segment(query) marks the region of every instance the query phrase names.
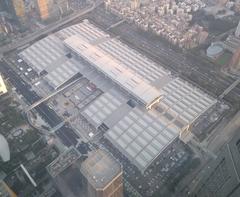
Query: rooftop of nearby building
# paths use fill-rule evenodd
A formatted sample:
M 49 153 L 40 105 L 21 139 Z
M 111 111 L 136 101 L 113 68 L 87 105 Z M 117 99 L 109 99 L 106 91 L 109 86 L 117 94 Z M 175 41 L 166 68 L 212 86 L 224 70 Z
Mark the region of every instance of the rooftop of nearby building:
M 51 163 L 47 166 L 47 169 L 49 173 L 52 177 L 56 177 L 58 175 L 63 171 L 70 166 L 76 161 L 80 158 L 81 154 L 74 148 L 73 147 L 64 152 Z
M 217 196 L 228 196 L 235 197 L 239 196 L 240 186 L 240 135 L 238 130 L 236 134 L 232 139 L 232 140 L 222 147 L 219 152 L 216 159 L 211 160 L 211 161 L 202 172 L 200 177 L 200 181 L 197 185 L 193 192 L 190 196 L 194 197 Z
M 90 153 L 88 158 L 82 163 L 81 170 L 82 173 L 87 179 L 93 187 L 98 189 L 102 189 L 108 185 L 112 180 L 120 174 L 122 173 L 122 169 L 120 164 L 110 155 L 104 151 L 99 149 L 98 150 L 91 153 Z

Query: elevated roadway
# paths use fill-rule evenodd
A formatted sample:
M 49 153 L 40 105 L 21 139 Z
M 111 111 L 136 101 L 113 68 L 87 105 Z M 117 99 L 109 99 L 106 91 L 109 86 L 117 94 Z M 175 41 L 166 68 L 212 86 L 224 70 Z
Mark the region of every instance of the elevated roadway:
M 38 106 L 42 103 L 48 100 L 53 97 L 59 93 L 63 91 L 67 88 L 71 86 L 75 83 L 79 81 L 79 78 L 77 79 L 65 86 L 55 91 L 46 97 L 42 98 L 26 108 L 25 110 L 25 114 L 26 113 L 34 108 Z
M 99 1 L 93 2 L 93 4 L 91 6 L 86 8 L 80 12 L 74 13 L 73 14 L 66 17 L 60 21 L 58 21 L 53 24 L 47 26 L 42 29 L 41 30 L 28 35 L 21 40 L 13 43 L 11 43 L 0 48 L 0 58 L 6 53 L 16 49 L 25 45 L 33 41 L 54 31 L 64 25 L 71 22 L 76 19 L 85 15 L 92 11 L 97 7 L 103 3 L 103 1 L 101 0 L 97 0 Z
M 124 19 L 121 20 L 117 22 L 118 23 L 113 24 L 106 29 L 106 31 L 108 31 L 113 28 L 117 27 L 117 26 L 122 24 L 123 23 L 127 21 Z
M 230 85 L 219 97 L 221 99 L 225 98 L 223 97 L 225 96 L 232 90 L 240 83 L 240 77 Z

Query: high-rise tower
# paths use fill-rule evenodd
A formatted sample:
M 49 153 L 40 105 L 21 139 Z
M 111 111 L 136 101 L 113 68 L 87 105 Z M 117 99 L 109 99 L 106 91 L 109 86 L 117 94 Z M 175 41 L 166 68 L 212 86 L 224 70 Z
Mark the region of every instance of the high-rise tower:
M 25 5 L 23 0 L 12 0 L 12 4 L 15 12 L 15 14 L 18 18 L 23 19 L 25 16 Z
M 56 1 L 52 0 L 37 0 L 37 6 L 39 11 L 40 19 L 44 21 L 53 18 L 58 18 L 66 14 L 69 10 L 69 4 L 68 0 L 60 0 Z
M 95 151 L 91 154 L 89 156 L 82 164 L 81 169 L 82 174 L 86 178 L 87 182 L 87 189 L 88 197 L 123 197 L 123 189 L 122 174 L 122 170 L 121 166 L 113 157 L 109 155 L 104 151 L 99 149 L 99 150 Z
M 44 20 L 48 19 L 50 14 L 50 11 L 49 10 L 51 6 L 52 3 L 53 5 L 53 1 L 51 0 L 37 0 L 37 5 L 39 10 L 40 16 L 41 19 Z

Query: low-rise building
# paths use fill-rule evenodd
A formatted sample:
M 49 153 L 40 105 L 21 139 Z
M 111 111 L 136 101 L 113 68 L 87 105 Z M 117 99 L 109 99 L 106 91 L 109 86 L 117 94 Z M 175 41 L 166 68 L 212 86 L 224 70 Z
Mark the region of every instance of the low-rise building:
M 89 155 L 87 159 L 83 162 L 81 167 L 81 171 L 84 177 L 86 178 L 87 182 L 87 189 L 88 197 L 123 197 L 123 179 L 122 174 L 123 174 L 121 166 L 113 157 L 104 151 L 99 149 L 97 150 L 89 153 Z
M 186 0 L 184 1 L 178 2 L 166 0 L 162 1 L 150 1 L 140 6 L 135 6 L 134 9 L 126 9 L 132 6 L 137 4 L 138 1 L 131 1 L 131 6 L 128 1 L 123 1 L 109 0 L 105 2 L 106 8 L 115 14 L 119 15 L 123 18 L 130 21 L 134 22 L 141 29 L 145 31 L 151 31 L 156 34 L 163 37 L 171 43 L 180 47 L 181 48 L 192 48 L 197 46 L 202 43 L 206 40 L 208 35 L 206 31 L 198 25 L 190 25 L 192 18 L 192 12 L 195 12 L 205 7 L 206 6 L 202 1 L 198 0 L 192 1 L 190 2 Z M 189 37 L 189 39 L 185 39 L 185 37 Z

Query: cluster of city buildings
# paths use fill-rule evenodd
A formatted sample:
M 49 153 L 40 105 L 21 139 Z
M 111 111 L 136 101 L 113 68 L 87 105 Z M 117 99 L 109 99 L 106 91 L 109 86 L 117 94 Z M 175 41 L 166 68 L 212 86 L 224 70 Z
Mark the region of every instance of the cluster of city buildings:
M 228 52 L 232 54 L 228 61 L 227 61 L 225 65 L 228 71 L 229 71 L 232 73 L 239 74 L 240 70 L 240 21 L 234 33 L 229 35 L 224 41 L 218 41 L 211 44 L 208 48 L 206 52 L 207 56 L 212 59 L 215 60 L 217 59 L 227 51 Z
M 197 46 L 202 43 L 206 40 L 208 36 L 208 32 L 201 26 L 197 24 L 191 24 L 193 13 L 207 6 L 200 0 L 188 1 L 190 0 L 178 1 L 171 0 L 159 1 L 145 1 L 143 2 L 139 0 L 123 1 L 105 0 L 106 9 L 119 16 L 131 22 L 134 22 L 137 26 L 146 31 L 151 31 L 167 40 L 171 43 L 182 48 L 192 48 Z
M 206 11 L 209 13 L 213 14 L 215 17 L 216 18 L 220 18 L 230 16 L 235 14 L 233 13 L 239 13 L 240 11 L 240 1 L 238 0 L 234 1 L 224 0 L 210 0 L 212 1 L 208 1 L 209 6 Z
M 23 23 L 30 17 L 34 17 L 32 16 L 38 15 L 43 22 L 52 18 L 58 18 L 68 12 L 69 12 L 69 1 L 67 0 L 36 0 L 32 1 L 28 0 L 24 1 L 25 0 L 1 0 L 1 6 L 2 6 L 18 20 Z
M 45 24 L 49 24 L 55 21 L 60 20 L 65 17 L 77 10 L 84 8 L 89 3 L 85 0 L 0 0 L 0 43 L 1 45 L 9 43 L 16 39 L 20 37 L 24 37 L 28 32 L 33 32 L 38 29 L 43 28 Z

